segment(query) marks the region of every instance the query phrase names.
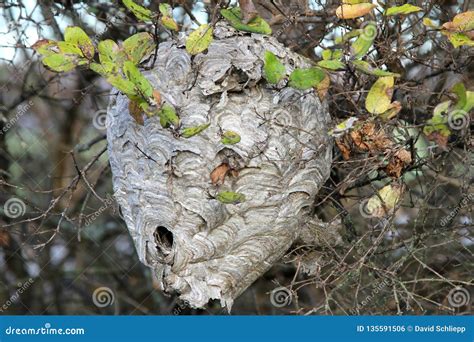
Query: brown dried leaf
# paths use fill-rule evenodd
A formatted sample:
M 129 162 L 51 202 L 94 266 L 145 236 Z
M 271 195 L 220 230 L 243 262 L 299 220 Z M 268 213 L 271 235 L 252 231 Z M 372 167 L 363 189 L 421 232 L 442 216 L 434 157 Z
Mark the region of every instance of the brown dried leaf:
M 139 107 L 139 104 L 135 101 L 130 101 L 129 106 L 129 111 L 130 115 L 134 118 L 137 123 L 143 126 L 144 124 L 143 114 L 143 110 Z
M 360 126 L 352 130 L 349 135 L 353 145 L 361 152 L 369 152 L 375 154 L 381 151 L 385 151 L 393 146 L 393 143 L 389 137 L 388 137 L 383 129 L 377 130 L 374 121 L 369 121 L 364 123 Z
M 316 91 L 320 100 L 323 101 L 327 93 L 330 86 L 330 78 L 328 74 L 326 74 L 325 78 L 315 87 L 316 89 Z
M 41 39 L 34 43 L 31 47 L 32 48 L 35 50 L 37 50 L 42 47 L 45 46 L 49 45 L 52 41 L 51 41 L 47 39 Z
M 361 130 L 355 130 L 350 132 L 350 136 L 354 144 L 358 149 L 363 151 L 367 151 L 370 149 L 369 145 L 365 142 L 363 141 L 364 137 L 363 132 L 362 134 Z
M 406 164 L 408 164 L 412 162 L 412 160 L 411 153 L 405 149 L 402 149 L 396 152 L 395 157 L 399 159 L 405 163 Z
M 242 17 L 241 19 L 242 23 L 247 24 L 251 21 L 257 17 L 258 13 L 252 0 L 239 0 L 239 5 L 241 9 Z
M 0 230 L 0 247 L 9 247 L 10 245 L 10 236 L 8 232 L 3 230 Z
M 342 154 L 344 160 L 349 160 L 350 158 L 350 148 L 344 138 L 342 139 L 336 139 L 336 144 L 340 150 Z
M 406 166 L 412 162 L 412 160 L 410 152 L 405 149 L 400 149 L 402 150 L 397 151 L 391 159 L 389 163 L 386 167 L 385 170 L 387 174 L 391 177 L 398 178 L 402 175 L 402 171 Z
M 229 165 L 225 163 L 223 163 L 215 168 L 211 173 L 210 175 L 211 181 L 213 185 L 220 185 L 224 183 L 226 175 L 230 169 Z
M 385 131 L 381 130 L 380 130 L 374 138 L 375 149 L 383 151 L 384 150 L 386 150 L 392 147 L 393 146 L 393 142 L 387 135 L 386 137 Z
M 446 148 L 448 141 L 448 136 L 446 136 L 442 134 L 441 135 L 439 131 L 435 131 L 433 132 L 427 136 L 428 140 L 436 142 L 440 147 L 445 148 Z
M 161 103 L 161 95 L 159 91 L 155 89 L 154 89 L 152 95 L 155 102 L 158 107 Z

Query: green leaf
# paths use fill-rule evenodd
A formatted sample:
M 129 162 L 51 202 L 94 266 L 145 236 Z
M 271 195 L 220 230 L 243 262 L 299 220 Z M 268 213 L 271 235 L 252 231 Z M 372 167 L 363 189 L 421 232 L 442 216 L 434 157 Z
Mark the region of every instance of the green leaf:
M 143 100 L 145 99 L 139 98 L 141 99 L 136 100 L 136 102 L 139 108 L 149 116 L 151 116 L 156 113 L 154 110 L 150 110 L 150 106 L 147 101 Z
M 135 3 L 134 1 L 130 0 L 122 0 L 124 5 L 135 15 L 136 18 L 140 20 L 146 22 L 151 21 L 153 16 L 152 11 L 141 6 Z
M 241 203 L 245 201 L 245 195 L 236 192 L 228 191 L 222 191 L 217 194 L 216 199 L 220 202 L 224 204 L 234 204 Z
M 158 113 L 158 114 L 160 118 L 160 123 L 163 128 L 167 128 L 171 125 L 175 127 L 178 127 L 179 123 L 179 118 L 176 113 L 174 107 L 168 104 L 164 104 Z
M 128 97 L 131 99 L 137 99 L 139 98 L 139 94 L 137 93 L 135 85 L 131 81 L 124 79 L 119 75 L 112 75 L 107 78 L 107 81 L 113 86 L 123 93 Z
M 103 64 L 92 62 L 89 66 L 90 69 L 95 72 L 106 78 L 110 76 L 114 75 L 114 73 L 110 72 L 109 68 L 110 68 L 114 67 L 109 65 L 107 67 Z
M 368 62 L 360 60 L 356 60 L 352 61 L 352 63 L 355 67 L 358 70 L 366 74 L 379 77 L 383 76 L 387 76 L 400 77 L 400 74 L 382 70 L 377 68 L 373 68 Z
M 337 37 L 335 40 L 336 45 L 337 44 L 341 44 L 355 37 L 357 37 L 361 34 L 362 30 L 360 29 L 355 29 L 346 33 L 341 37 Z
M 433 133 L 436 132 L 448 138 L 451 132 L 447 124 L 448 120 L 446 113 L 448 112 L 451 102 L 450 100 L 441 103 L 436 106 L 433 112 L 432 118 L 426 121 L 426 125 L 423 129 L 424 134 L 428 136 Z
M 226 131 L 222 134 L 221 141 L 222 143 L 226 145 L 232 145 L 240 142 L 241 140 L 241 138 L 239 134 L 233 131 L 228 130 L 230 131 Z
M 374 23 L 370 23 L 361 28 L 361 33 L 352 45 L 352 52 L 355 58 L 357 59 L 361 58 L 366 55 L 373 43 L 377 35 L 377 27 Z
M 37 42 L 31 47 L 37 51 L 37 52 L 43 56 L 50 56 L 56 54 L 69 55 L 73 55 L 81 57 L 84 57 L 84 53 L 79 47 L 79 46 L 73 43 L 62 41 L 57 42 L 55 41 L 45 39 Z
M 108 40 L 100 41 L 98 45 L 99 58 L 100 62 L 107 62 L 116 63 L 118 58 L 118 56 L 120 53 L 120 49 L 119 47 L 113 40 L 107 39 Z
M 389 8 L 388 8 L 384 14 L 386 16 L 392 16 L 402 14 L 407 14 L 420 11 L 423 9 L 419 7 L 409 4 L 405 4 L 401 6 L 397 6 Z
M 345 64 L 342 62 L 338 60 L 322 60 L 317 63 L 318 65 L 319 66 L 326 69 L 335 70 L 340 70 L 345 69 Z
M 342 59 L 343 55 L 343 51 L 340 49 L 336 49 L 332 51 L 332 57 L 331 59 L 339 60 Z
M 454 32 L 456 33 L 453 33 L 449 32 L 445 34 L 449 37 L 448 38 L 454 47 L 457 48 L 461 46 L 474 46 L 474 40 L 471 40 L 466 34 Z
M 165 3 L 161 3 L 159 6 L 159 10 L 162 15 L 161 20 L 162 25 L 168 29 L 178 31 L 178 26 L 176 22 L 174 21 L 173 17 L 172 8 L 169 4 Z
M 394 78 L 390 76 L 378 78 L 376 82 L 372 86 L 367 96 L 366 101 L 366 108 L 369 113 L 376 114 L 382 114 L 391 108 L 391 100 L 393 93 Z
M 164 16 L 161 19 L 161 24 L 166 28 L 171 30 L 178 31 L 179 29 L 178 24 L 176 23 L 172 17 Z
M 45 57 L 42 62 L 46 66 L 53 71 L 60 72 L 64 72 L 69 71 L 73 69 L 79 65 L 87 64 L 88 62 L 87 60 L 78 58 L 77 56 L 66 55 L 60 54 L 50 55 Z
M 366 0 L 342 0 L 342 3 L 345 4 L 350 4 L 352 5 L 356 4 L 365 3 L 368 1 Z
M 470 91 L 467 91 L 466 94 L 466 103 L 462 110 L 468 113 L 470 110 L 474 108 L 474 92 Z
M 119 69 L 122 68 L 125 57 L 123 53 L 115 42 L 111 40 L 104 40 L 99 43 L 98 47 L 99 55 L 99 59 L 103 67 L 104 71 L 108 74 L 118 73 Z
M 332 50 L 326 49 L 324 50 L 323 50 L 321 55 L 322 55 L 323 60 L 328 60 L 332 58 Z
M 315 67 L 311 68 L 305 69 L 298 68 L 294 70 L 291 74 L 289 78 L 289 86 L 294 88 L 303 90 L 311 88 L 315 86 L 321 82 L 325 77 L 325 73 L 322 69 Z
M 269 51 L 265 51 L 264 60 L 264 76 L 268 82 L 274 84 L 278 83 L 281 79 L 285 77 L 286 73 L 286 68 L 273 53 Z
M 75 44 L 62 41 L 60 41 L 56 43 L 58 48 L 59 48 L 61 54 L 63 54 L 76 55 L 81 57 L 85 57 L 84 54 L 80 48 L 76 45 Z
M 213 39 L 213 30 L 211 26 L 207 24 L 204 24 L 191 33 L 186 41 L 186 49 L 189 54 L 195 55 L 204 51 L 208 48 Z
M 435 107 L 433 112 L 433 116 L 441 116 L 448 111 L 449 107 L 450 107 L 451 101 L 449 100 L 442 102 Z
M 169 4 L 165 3 L 160 3 L 159 5 L 159 9 L 160 13 L 164 16 L 172 16 L 172 8 Z
M 206 129 L 210 126 L 210 123 L 206 123 L 208 124 L 204 124 L 192 127 L 184 128 L 182 131 L 181 135 L 186 138 L 189 138 L 200 133 Z
M 32 47 L 35 51 L 43 56 L 48 56 L 59 53 L 60 51 L 56 41 L 54 41 L 46 39 L 41 39 L 43 40 L 38 40 L 34 45 L 33 43 Z
M 443 136 L 448 137 L 451 133 L 450 129 L 449 128 L 446 123 L 447 123 L 447 118 L 445 118 L 438 116 L 437 117 L 433 116 L 432 118 L 426 121 L 426 125 L 423 129 L 423 133 L 428 136 L 433 133 L 437 132 Z
M 128 80 L 132 82 L 135 86 L 138 94 L 141 94 L 144 99 L 148 99 L 152 97 L 153 93 L 153 88 L 151 84 L 143 75 L 138 68 L 133 62 L 129 61 L 124 62 L 123 70 Z
M 466 93 L 466 89 L 463 83 L 461 81 L 452 87 L 451 92 L 454 93 L 457 97 L 457 102 L 454 108 L 455 109 L 461 109 L 466 105 L 467 99 Z
M 138 65 L 144 57 L 148 56 L 155 50 L 156 46 L 153 37 L 150 33 L 146 32 L 140 32 L 130 37 L 123 42 L 123 48 L 125 52 L 128 57 L 134 64 Z
M 95 51 L 94 46 L 91 40 L 87 35 L 80 27 L 74 26 L 70 26 L 66 28 L 64 38 L 65 36 L 65 42 L 75 45 L 81 50 L 84 56 L 90 60 L 94 57 Z
M 242 23 L 241 19 L 242 17 L 240 8 L 234 7 L 235 8 L 223 9 L 221 11 L 221 15 L 237 30 L 255 33 L 265 34 L 270 35 L 272 31 L 269 25 L 265 20 L 258 16 L 253 19 L 247 24 Z

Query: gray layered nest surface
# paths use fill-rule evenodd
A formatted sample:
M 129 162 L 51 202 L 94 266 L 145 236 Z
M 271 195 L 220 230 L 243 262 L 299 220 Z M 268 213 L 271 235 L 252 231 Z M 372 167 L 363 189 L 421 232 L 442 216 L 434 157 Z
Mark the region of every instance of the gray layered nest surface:
M 321 102 L 313 90 L 301 91 L 288 87 L 285 80 L 275 87 L 267 84 L 263 77 L 263 57 L 266 49 L 278 56 L 290 72 L 296 67 L 309 67 L 308 61 L 287 49 L 271 37 L 238 33 L 225 25 L 218 24 L 214 33 L 214 40 L 207 51 L 192 58 L 179 42 L 160 43 L 156 65 L 144 74 L 161 93 L 163 100 L 176 108 L 183 128 L 209 123 L 209 127 L 201 133 L 188 139 L 176 135 L 172 130 L 162 128 L 157 117 L 148 118 L 142 127 L 128 114 L 128 98 L 120 94 L 112 97 L 108 112 L 108 145 L 115 194 L 141 261 L 152 269 L 163 290 L 180 293 L 180 298 L 193 307 L 203 307 L 212 299 L 219 299 L 222 305 L 230 309 L 234 299 L 281 258 L 311 220 L 309 212 L 318 191 L 329 175 L 331 160 L 331 146 L 327 133 L 330 120 L 326 104 Z M 216 186 L 211 183 L 210 173 L 224 162 L 239 172 L 227 176 L 223 184 Z M 238 204 L 224 204 L 215 199 L 215 194 L 223 189 L 244 194 L 247 200 Z M 221 144 L 221 133 L 228 130 L 236 131 L 242 140 L 234 145 Z

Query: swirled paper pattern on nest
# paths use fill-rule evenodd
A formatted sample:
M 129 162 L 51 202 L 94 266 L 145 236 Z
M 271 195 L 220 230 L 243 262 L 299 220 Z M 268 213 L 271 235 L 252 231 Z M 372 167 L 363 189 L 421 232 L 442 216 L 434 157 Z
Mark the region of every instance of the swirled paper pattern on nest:
M 210 299 L 219 299 L 229 310 L 234 299 L 282 257 L 310 219 L 309 210 L 316 194 L 329 175 L 332 150 L 327 135 L 329 120 L 326 104 L 320 102 L 313 90 L 302 91 L 287 87 L 284 80 L 277 86 L 267 85 L 262 74 L 264 52 L 268 50 L 278 56 L 289 72 L 295 67 L 309 67 L 308 61 L 284 47 L 273 38 L 260 35 L 244 35 L 218 23 L 214 33 L 215 38 L 206 53 L 191 57 L 179 42 L 160 43 L 157 60 L 153 69 L 145 73 L 164 100 L 176 108 L 183 128 L 209 123 L 209 128 L 190 138 L 177 137 L 171 130 L 162 128 L 157 117 L 147 119 L 144 126 L 137 125 L 128 112 L 128 99 L 122 95 L 113 96 L 108 111 L 108 143 L 115 195 L 142 262 L 149 265 L 164 291 L 177 291 L 182 299 L 194 307 L 204 307 Z M 217 188 L 211 183 L 210 174 L 221 163 L 227 163 L 240 171 L 226 177 L 224 183 Z M 215 199 L 215 192 L 227 190 L 243 194 L 247 200 L 238 204 L 224 204 Z M 241 136 L 241 141 L 234 145 L 223 145 L 220 138 L 223 131 L 233 130 Z

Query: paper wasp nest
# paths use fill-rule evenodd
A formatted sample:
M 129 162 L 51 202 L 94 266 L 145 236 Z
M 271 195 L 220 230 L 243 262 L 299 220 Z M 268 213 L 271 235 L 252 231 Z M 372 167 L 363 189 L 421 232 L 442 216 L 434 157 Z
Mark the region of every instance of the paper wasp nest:
M 160 45 L 154 68 L 145 74 L 162 95 L 162 99 L 176 108 L 183 128 L 209 123 L 209 127 L 199 134 L 187 139 L 161 127 L 158 116 L 147 119 L 144 126 L 139 126 L 128 113 L 128 98 L 122 95 L 113 96 L 108 111 L 108 145 L 115 194 L 141 261 L 150 267 L 164 290 L 179 293 L 181 299 L 194 307 L 204 307 L 210 299 L 219 299 L 229 310 L 234 299 L 282 257 L 310 221 L 309 210 L 318 191 L 329 175 L 331 159 L 331 148 L 327 134 L 329 121 L 327 106 L 318 99 L 313 90 L 301 91 L 285 86 L 285 81 L 277 87 L 267 84 L 263 76 L 263 57 L 266 49 L 278 56 L 289 72 L 295 67 L 309 67 L 309 62 L 268 36 L 243 34 L 218 23 L 214 33 L 214 39 L 207 52 L 191 57 L 178 42 L 167 42 Z M 238 204 L 224 204 L 215 199 L 217 193 L 224 190 L 244 194 L 246 199 Z M 210 174 L 217 166 L 226 164 L 235 171 L 228 173 L 222 185 L 212 185 Z M 228 130 L 238 132 L 242 141 L 233 145 L 221 144 L 221 133 Z

